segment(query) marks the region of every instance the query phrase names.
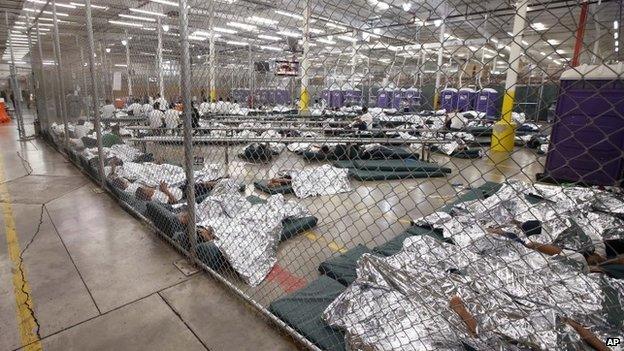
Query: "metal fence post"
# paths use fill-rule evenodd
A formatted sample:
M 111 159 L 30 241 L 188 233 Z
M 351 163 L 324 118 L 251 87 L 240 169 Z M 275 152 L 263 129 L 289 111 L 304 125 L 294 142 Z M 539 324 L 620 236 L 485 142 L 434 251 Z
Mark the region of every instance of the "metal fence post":
M 191 245 L 190 250 L 191 259 L 196 259 L 196 250 L 197 242 L 196 231 L 195 198 L 195 182 L 193 168 L 193 146 L 192 113 L 190 83 L 190 60 L 188 34 L 188 8 L 186 0 L 179 0 L 179 28 L 181 44 L 181 87 L 184 110 L 183 114 L 184 140 L 183 138 L 184 150 L 184 165 L 187 182 L 186 192 L 189 218 L 187 227 L 189 240 Z
M 92 88 L 92 104 L 94 120 L 94 124 L 96 132 L 96 138 L 98 153 L 98 172 L 100 179 L 101 185 L 104 189 L 106 185 L 106 178 L 104 172 L 104 159 L 102 141 L 100 118 L 100 112 L 98 108 L 98 82 L 96 78 L 96 72 L 94 56 L 95 56 L 95 49 L 93 37 L 93 33 L 91 9 L 91 5 L 90 0 L 85 0 L 86 14 L 87 37 L 89 46 L 89 65 Z
M 38 86 L 38 95 L 36 98 L 37 102 L 41 101 L 42 103 L 39 105 L 41 109 L 38 113 L 42 129 L 49 130 L 49 119 L 47 107 L 47 96 L 45 86 L 44 75 L 43 52 L 41 42 L 41 38 L 40 34 L 39 23 L 36 23 L 36 30 L 37 40 L 38 52 L 40 67 L 40 80 Z M 42 114 L 45 120 L 45 125 L 42 121 Z
M 65 148 L 68 149 L 69 147 L 69 131 L 67 117 L 67 110 L 66 103 L 64 95 L 65 91 L 62 73 L 62 64 L 60 48 L 60 43 L 58 27 L 58 20 L 56 10 L 56 2 L 57 1 L 53 0 L 52 4 L 54 36 L 54 42 L 57 65 L 57 75 L 59 91 L 60 109 L 61 116 L 64 126 L 64 134 Z
M 20 101 L 21 94 L 15 66 L 15 61 L 14 57 L 12 40 L 9 34 L 8 45 L 10 56 L 10 77 L 11 85 L 13 92 L 13 102 L 17 121 L 18 135 L 21 140 L 25 137 Z M 8 19 L 8 12 L 5 11 L 5 19 L 6 27 L 9 28 Z

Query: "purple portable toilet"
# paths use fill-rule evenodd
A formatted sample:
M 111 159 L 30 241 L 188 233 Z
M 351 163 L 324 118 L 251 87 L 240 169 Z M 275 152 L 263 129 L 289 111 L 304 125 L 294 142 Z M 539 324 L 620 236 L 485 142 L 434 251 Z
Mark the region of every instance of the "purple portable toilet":
M 392 102 L 394 90 L 389 88 L 383 88 L 378 91 L 377 100 L 377 107 L 380 108 L 389 108 L 392 104 Z
M 457 89 L 453 88 L 443 88 L 440 93 L 440 105 L 441 109 L 445 109 L 447 112 L 451 112 L 457 110 L 458 93 Z
M 460 111 L 468 111 L 474 109 L 474 102 L 476 98 L 477 93 L 474 89 L 470 88 L 460 88 L 458 92 L 457 99 L 457 109 Z
M 336 85 L 331 85 L 329 93 L 330 97 L 329 102 L 329 107 L 332 108 L 339 108 L 343 106 L 344 100 L 343 94 L 339 87 Z
M 345 84 L 343 87 L 344 106 L 349 105 L 351 106 L 356 105 L 361 105 L 362 101 L 362 91 L 358 89 L 357 89 L 350 84 Z
M 405 89 L 400 89 L 398 88 L 394 90 L 394 91 L 392 99 L 391 108 L 398 110 L 401 110 L 401 108 L 403 96 Z
M 624 181 L 624 63 L 610 65 L 582 65 L 566 71 L 561 75 L 560 86 L 555 113 L 555 121 L 553 125 L 545 167 L 545 176 L 557 181 L 578 182 L 595 185 L 612 186 L 622 186 Z
M 475 104 L 475 111 L 485 113 L 486 116 L 497 116 L 498 98 L 498 92 L 491 88 L 484 88 L 479 91 Z
M 404 105 L 408 112 L 413 112 L 417 110 L 420 106 L 420 102 L 421 96 L 420 90 L 414 87 L 411 87 L 404 90 L 403 99 Z
M 320 94 L 320 100 L 324 101 L 326 103 L 323 105 L 327 106 L 329 105 L 330 95 L 330 93 L 328 89 L 323 89 Z
M 291 101 L 289 92 L 285 89 L 279 89 L 275 90 L 275 103 L 279 105 L 290 105 Z

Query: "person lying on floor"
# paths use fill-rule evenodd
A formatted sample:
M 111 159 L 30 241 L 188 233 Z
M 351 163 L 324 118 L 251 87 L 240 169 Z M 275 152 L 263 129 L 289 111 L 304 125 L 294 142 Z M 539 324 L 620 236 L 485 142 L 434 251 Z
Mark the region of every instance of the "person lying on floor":
M 292 183 L 292 176 L 288 173 L 282 173 L 280 174 L 279 174 L 275 177 L 268 180 L 267 185 L 267 186 L 271 188 L 284 186 L 285 185 L 291 185 Z

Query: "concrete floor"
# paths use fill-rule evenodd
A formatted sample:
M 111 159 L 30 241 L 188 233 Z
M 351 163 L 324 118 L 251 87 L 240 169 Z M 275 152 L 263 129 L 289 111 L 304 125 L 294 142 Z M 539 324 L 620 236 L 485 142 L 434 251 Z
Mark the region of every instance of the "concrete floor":
M 203 272 L 187 277 L 172 264 L 182 257 L 137 220 L 124 212 L 109 195 L 95 192 L 96 185 L 83 176 L 59 154 L 38 140 L 25 143 L 16 143 L 15 126 L 0 126 L 0 152 L 5 179 L 0 179 L 0 196 L 5 205 L 3 231 L 7 225 L 7 204 L 14 219 L 19 246 L 22 250 L 31 239 L 42 215 L 41 230 L 23 257 L 35 312 L 41 327 L 42 346 L 46 349 L 130 349 L 291 350 L 299 347 Z M 543 160 L 531 150 L 520 148 L 510 156 L 489 155 L 479 160 L 463 160 L 434 155 L 434 160 L 454 171 L 446 178 L 380 182 L 352 182 L 353 191 L 329 197 L 316 197 L 300 200 L 289 194 L 288 198 L 301 202 L 319 219 L 318 227 L 279 244 L 277 266 L 258 287 L 249 287 L 231 272 L 224 272 L 224 277 L 263 306 L 317 278 L 319 263 L 359 244 L 364 244 L 371 248 L 386 241 L 409 226 L 410 219 L 430 213 L 443 204 L 453 200 L 467 186 L 477 186 L 486 181 L 502 181 L 510 178 L 532 181 L 536 172 L 541 172 Z M 20 315 L 18 305 L 24 294 L 15 290 L 15 261 L 8 253 L 11 244 L 0 247 L 0 296 L 7 297 L 0 300 L 0 349 L 17 349 L 30 339 L 18 325 Z M 269 164 L 250 164 L 235 158 L 242 146 L 229 149 L 229 175 L 249 185 L 254 180 L 273 177 L 278 171 L 307 165 L 301 158 L 286 151 Z M 158 160 L 179 164 L 183 158 L 180 145 L 147 145 Z M 194 153 L 212 163 L 224 163 L 225 148 L 216 146 L 195 147 Z M 247 193 L 263 196 L 248 186 Z
M 108 194 L 97 191 L 97 187 L 57 152 L 38 139 L 19 143 L 15 124 L 0 125 L 0 204 L 3 214 L 0 221 L 0 350 L 295 350 L 300 348 L 225 289 L 215 280 L 203 273 L 186 276 L 172 264 L 181 258 L 180 254 L 151 232 L 147 227 L 124 211 Z M 32 116 L 25 121 L 28 126 L 27 134 L 32 134 Z M 29 311 L 30 306 L 34 312 L 35 321 Z

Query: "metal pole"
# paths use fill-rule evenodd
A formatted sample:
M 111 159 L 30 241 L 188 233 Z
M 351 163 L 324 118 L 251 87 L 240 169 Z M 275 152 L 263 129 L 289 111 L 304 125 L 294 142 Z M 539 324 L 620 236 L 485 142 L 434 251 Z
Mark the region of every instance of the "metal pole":
M 31 70 L 29 77 L 29 95 L 31 92 L 35 93 L 35 85 L 34 83 L 35 77 L 33 61 L 33 56 L 34 52 L 33 47 L 31 35 L 32 35 L 32 29 L 30 25 L 29 15 L 27 14 L 26 18 L 28 42 L 29 54 L 29 62 Z M 34 116 L 39 119 L 38 113 L 36 107 L 33 111 Z M 31 101 L 29 96 L 28 101 Z M 23 130 L 24 134 L 25 136 L 25 130 Z M 36 135 L 36 129 L 35 132 Z
M 521 52 L 522 48 L 520 44 L 522 40 L 525 27 L 526 17 L 528 4 L 528 0 L 518 0 L 516 4 L 516 12 L 513 25 L 513 39 L 510 46 L 509 62 L 507 72 L 504 97 L 502 107 L 502 118 L 493 126 L 493 134 L 491 140 L 491 149 L 495 151 L 512 152 L 514 147 L 515 129 L 515 125 L 512 120 L 512 114 L 514 103 L 517 79 L 520 63 Z
M 109 89 L 108 89 L 110 78 L 108 67 L 108 61 L 106 53 L 106 49 L 100 41 L 98 44 L 98 49 L 100 53 L 100 66 L 102 81 L 102 96 L 105 100 L 108 96 Z
M 41 111 L 38 112 L 40 116 L 42 111 L 45 118 L 45 130 L 48 131 L 49 129 L 49 121 L 47 105 L 47 96 L 45 88 L 44 68 L 43 61 L 43 53 L 40 34 L 39 23 L 36 23 L 36 32 L 37 38 L 38 52 L 40 64 L 40 77 L 39 90 L 37 98 L 37 101 L 41 100 L 42 102 L 41 106 Z M 40 124 L 42 121 L 41 116 L 40 118 Z M 42 122 L 42 129 L 44 126 Z
M 95 54 L 95 49 L 93 35 L 92 20 L 91 5 L 90 0 L 85 0 L 86 23 L 87 29 L 87 38 L 89 46 L 89 67 L 92 86 L 92 103 L 95 131 L 96 129 L 96 140 L 98 152 L 98 172 L 102 188 L 106 186 L 105 180 L 106 178 L 104 172 L 104 158 L 102 140 L 102 133 L 100 119 L 100 112 L 98 106 L 98 80 L 96 79 Z
M 435 82 L 434 96 L 434 100 L 433 109 L 437 109 L 438 108 L 440 89 L 442 71 L 443 57 L 444 50 L 443 45 L 445 38 L 445 34 L 446 26 L 445 22 L 446 12 L 446 5 L 443 10 L 444 14 L 442 17 L 442 22 L 440 26 L 439 38 L 440 46 L 438 50 L 437 63 L 437 68 Z
M 18 133 L 19 138 L 23 139 L 25 136 L 21 111 L 20 99 L 21 93 L 19 88 L 19 84 L 15 67 L 15 64 L 13 48 L 11 41 L 11 37 L 9 34 L 9 40 L 8 40 L 10 56 L 10 68 L 11 84 L 13 92 L 13 102 L 16 116 Z M 6 27 L 9 28 L 8 19 L 8 12 L 5 11 L 5 19 Z
M 87 91 L 87 80 L 85 70 L 85 66 L 84 53 L 83 46 L 79 44 L 78 37 L 79 36 L 75 36 L 76 45 L 80 47 L 80 61 L 82 77 L 82 83 L 81 94 L 79 94 L 83 97 L 81 98 L 83 107 L 84 109 L 84 115 L 88 114 L 88 106 L 86 101 Z
M 183 143 L 184 147 L 185 169 L 187 183 L 186 192 L 188 207 L 188 223 L 187 227 L 189 240 L 191 245 L 190 255 L 194 260 L 196 257 L 196 247 L 197 243 L 196 232 L 195 199 L 195 182 L 193 168 L 193 144 L 192 142 L 193 136 L 190 82 L 190 63 L 188 33 L 188 8 L 186 0 L 179 0 L 179 30 L 182 49 L 181 56 L 181 84 L 184 112 L 184 116 L 183 120 L 184 126 L 184 136 Z
M 302 71 L 301 84 L 299 114 L 302 115 L 309 115 L 309 104 L 310 100 L 309 91 L 309 77 L 311 64 L 309 58 L 309 46 L 310 36 L 309 32 L 310 12 L 310 7 L 309 0 L 305 0 L 305 7 L 303 15 L 304 19 L 303 42 L 303 54 L 301 62 Z
M 157 61 L 158 75 L 159 93 L 161 98 L 164 98 L 164 89 L 163 66 L 163 58 L 162 54 L 163 50 L 162 35 L 162 26 L 160 17 L 157 17 L 157 24 L 158 27 L 157 32 L 157 38 L 158 42 L 157 47 Z
M 571 67 L 575 67 L 579 65 L 580 57 L 581 52 L 583 45 L 584 34 L 585 30 L 589 5 L 588 1 L 585 0 L 581 5 L 581 10 L 578 27 L 577 29 L 576 36 L 574 51 L 572 60 Z
M 64 125 L 64 135 L 65 147 L 69 149 L 69 133 L 67 117 L 67 112 L 65 97 L 64 95 L 65 89 L 61 70 L 62 68 L 62 63 L 60 47 L 60 42 L 58 28 L 58 20 L 56 10 L 56 0 L 53 0 L 52 7 L 53 12 L 54 38 L 54 44 L 56 48 L 57 71 L 57 75 L 59 88 L 59 94 L 61 111 L 61 115 Z
M 210 36 L 209 37 L 209 68 L 210 90 L 210 101 L 214 103 L 217 99 L 216 82 L 216 59 L 215 40 L 213 19 L 214 17 L 214 3 L 211 7 L 209 19 Z
M 127 76 L 128 92 L 128 96 L 133 96 L 132 86 L 130 58 L 129 45 L 128 33 L 126 29 L 125 34 L 125 38 L 126 46 L 125 44 L 126 58 L 126 66 Z

